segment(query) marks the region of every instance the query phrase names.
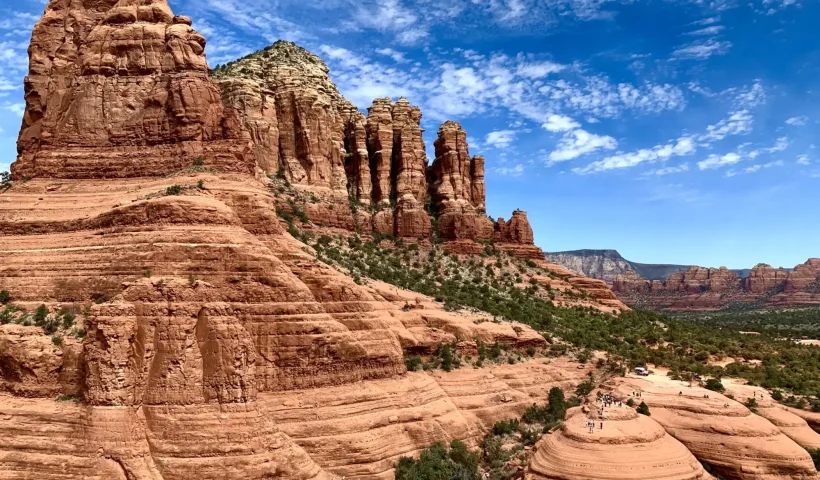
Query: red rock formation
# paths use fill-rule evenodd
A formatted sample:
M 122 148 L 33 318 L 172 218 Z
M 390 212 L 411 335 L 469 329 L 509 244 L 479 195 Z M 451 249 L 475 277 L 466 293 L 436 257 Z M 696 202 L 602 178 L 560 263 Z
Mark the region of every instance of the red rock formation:
M 811 258 L 804 263 L 796 266 L 787 276 L 784 293 L 795 293 L 805 290 L 817 282 L 820 275 L 820 258 Z
M 733 272 L 724 267 L 717 269 L 694 266 L 683 272 L 679 272 L 671 275 L 665 283 L 665 289 L 671 291 L 694 293 L 713 292 L 720 293 L 739 289 L 740 285 L 740 278 Z
M 766 264 L 758 264 L 750 272 L 749 277 L 741 281 L 736 274 L 724 267 L 719 269 L 698 267 L 691 267 L 686 271 L 673 274 L 665 281 L 646 282 L 632 275 L 619 275 L 614 282 L 613 289 L 627 304 L 643 307 L 679 310 L 717 310 L 730 303 L 747 303 L 763 301 L 770 305 L 777 306 L 809 305 L 820 304 L 820 259 L 810 259 L 789 272 L 781 267 L 776 269 Z
M 165 0 L 138 2 L 122 0 L 116 2 L 50 2 L 43 17 L 35 26 L 30 49 L 30 70 L 25 83 L 26 108 L 18 143 L 19 158 L 12 166 L 12 178 L 48 176 L 54 178 L 83 178 L 120 177 L 167 174 L 190 165 L 195 158 L 201 158 L 204 164 L 226 170 L 251 173 L 254 165 L 245 159 L 237 119 L 222 108 L 219 89 L 209 80 L 204 53 L 205 39 L 191 28 L 190 18 L 173 16 Z
M 515 210 L 510 220 L 506 222 L 500 216 L 495 223 L 493 239 L 497 242 L 507 243 L 530 244 L 534 243 L 533 232 L 527 218 L 526 212 L 519 210 Z
M 371 172 L 373 180 L 373 190 L 372 194 L 374 203 L 379 204 L 389 204 L 391 191 L 391 163 L 393 152 L 394 135 L 392 113 L 392 101 L 388 98 L 379 98 L 374 100 L 368 111 L 366 126 L 368 151 L 370 156 Z
M 346 158 L 345 163 L 345 169 L 347 173 L 348 189 L 348 195 L 365 205 L 370 205 L 372 196 L 372 182 L 369 157 L 367 146 L 366 117 L 352 106 L 342 114 L 345 121 L 345 129 L 344 133 Z
M 648 291 L 651 285 L 641 276 L 632 270 L 627 270 L 627 271 L 616 276 L 613 282 L 613 286 L 612 290 L 617 293 L 644 292 Z
M 788 274 L 782 267 L 775 270 L 772 266 L 764 263 L 760 263 L 751 269 L 749 276 L 745 280 L 744 285 L 745 289 L 754 294 L 763 294 L 782 286 Z
M 493 224 L 485 215 L 483 179 L 484 169 L 482 157 L 470 157 L 465 132 L 457 122 L 446 122 L 439 128 L 438 139 L 434 142 L 436 157 L 430 169 L 430 193 L 437 210 L 439 236 L 448 239 L 491 239 L 493 234 Z

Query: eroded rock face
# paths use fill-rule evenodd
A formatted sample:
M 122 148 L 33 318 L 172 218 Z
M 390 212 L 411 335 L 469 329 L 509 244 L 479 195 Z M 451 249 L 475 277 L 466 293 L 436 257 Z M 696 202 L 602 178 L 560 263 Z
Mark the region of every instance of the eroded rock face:
M 439 236 L 448 239 L 491 239 L 493 234 L 493 224 L 486 216 L 484 182 L 484 157 L 470 157 L 465 132 L 457 122 L 446 122 L 439 128 L 437 141 L 434 142 L 436 157 L 429 171 L 430 185 L 430 193 L 437 210 Z
M 612 406 L 601 414 L 597 412 L 585 412 L 586 407 L 578 407 L 568 410 L 566 419 L 558 430 L 542 437 L 535 447 L 535 453 L 527 469 L 526 480 L 535 480 L 561 478 L 608 479 L 645 478 L 646 472 L 651 472 L 652 479 L 678 479 L 701 480 L 713 478 L 684 445 L 667 433 L 664 428 L 650 417 L 637 414 L 632 408 Z M 591 434 L 587 425 L 591 420 L 596 425 Z M 604 425 L 600 430 L 597 425 Z
M 224 170 L 251 173 L 254 165 L 245 159 L 238 120 L 223 109 L 218 88 L 208 77 L 204 53 L 205 39 L 191 28 L 189 19 L 172 15 L 165 0 L 135 2 L 124 0 L 83 3 L 56 1 L 50 2 L 43 17 L 35 26 L 30 49 L 30 69 L 25 84 L 26 109 L 18 142 L 19 157 L 12 167 L 12 177 L 92 178 L 161 175 L 189 166 L 196 159 Z
M 797 266 L 788 274 L 784 288 L 784 293 L 794 293 L 803 291 L 813 286 L 817 285 L 820 274 L 820 258 L 811 258 L 804 263 Z
M 534 241 L 532 229 L 527 218 L 526 212 L 519 210 L 515 210 L 511 219 L 505 222 L 503 218 L 498 218 L 495 224 L 493 237 L 496 242 L 526 244 L 533 244 Z
M 757 294 L 763 294 L 782 286 L 788 276 L 788 272 L 781 267 L 776 269 L 767 264 L 761 263 L 752 268 L 750 272 L 749 277 L 745 279 L 744 286 L 749 292 Z

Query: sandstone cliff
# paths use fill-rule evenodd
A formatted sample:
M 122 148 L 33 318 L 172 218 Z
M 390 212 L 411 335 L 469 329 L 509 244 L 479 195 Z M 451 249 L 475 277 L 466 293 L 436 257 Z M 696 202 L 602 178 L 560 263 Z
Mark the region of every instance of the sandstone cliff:
M 424 204 L 433 204 L 440 236 L 477 247 L 475 240 L 494 238 L 502 248 L 524 256 L 540 255 L 523 211 L 495 225 L 486 217 L 483 158 L 469 156 L 463 129 L 451 121 L 442 126 L 433 166 L 428 167 L 420 130 L 421 112 L 406 101 L 377 100 L 366 117 L 339 95 L 322 61 L 290 44 L 279 44 L 233 66 L 243 75 L 209 77 L 203 51 L 205 39 L 191 28 L 190 18 L 174 16 L 165 0 L 51 1 L 34 29 L 24 115 L 11 187 L 0 194 L 0 290 L 10 291 L 22 325 L 0 324 L 0 477 L 16 478 L 183 479 L 264 479 L 389 478 L 397 455 L 414 454 L 434 441 L 461 438 L 473 443 L 496 421 L 521 412 L 554 385 L 572 388 L 585 374 L 562 363 L 538 361 L 444 374 L 406 373 L 404 350 L 430 351 L 443 342 L 502 344 L 512 349 L 546 348 L 546 339 L 526 325 L 494 321 L 479 312 L 448 312 L 436 300 L 375 282 L 360 282 L 317 260 L 314 251 L 291 236 L 277 213 L 289 206 L 270 177 L 291 184 L 299 195 L 310 196 L 305 227 L 348 236 L 366 220 L 374 231 L 430 240 L 432 221 Z M 583 306 L 615 311 L 625 308 L 609 291 L 570 274 L 547 279 L 571 291 Z M 54 327 L 53 336 L 30 324 L 39 305 Z
M 138 2 L 110 0 L 90 3 L 50 1 L 42 19 L 35 25 L 30 48 L 30 69 L 25 81 L 26 108 L 18 141 L 19 158 L 12 166 L 12 177 L 89 178 L 131 177 L 166 174 L 190 165 L 195 158 L 226 171 L 253 173 L 253 161 L 244 154 L 238 120 L 221 106 L 219 89 L 209 78 L 204 52 L 205 38 L 193 30 L 189 17 L 174 16 L 164 0 Z

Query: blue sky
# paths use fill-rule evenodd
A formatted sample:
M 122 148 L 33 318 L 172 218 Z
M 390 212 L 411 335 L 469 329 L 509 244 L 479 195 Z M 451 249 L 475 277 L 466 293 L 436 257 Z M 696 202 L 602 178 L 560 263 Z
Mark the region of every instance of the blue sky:
M 467 128 L 472 153 L 486 156 L 488 214 L 507 217 L 515 207 L 528 211 L 538 245 L 549 251 L 585 248 L 616 248 L 629 260 L 651 263 L 679 263 L 742 268 L 761 262 L 790 267 L 820 253 L 820 152 L 814 137 L 820 116 L 820 37 L 815 33 L 820 4 L 814 0 L 341 0 L 171 0 L 173 11 L 193 17 L 195 27 L 208 38 L 207 55 L 212 66 L 257 50 L 281 38 L 294 41 L 325 58 L 342 93 L 363 110 L 375 96 L 405 97 L 421 106 L 429 157 L 438 124 L 452 118 Z M 25 51 L 32 25 L 45 6 L 40 0 L 6 0 L 0 10 L 0 171 L 13 160 L 22 107 L 22 81 L 27 62 Z

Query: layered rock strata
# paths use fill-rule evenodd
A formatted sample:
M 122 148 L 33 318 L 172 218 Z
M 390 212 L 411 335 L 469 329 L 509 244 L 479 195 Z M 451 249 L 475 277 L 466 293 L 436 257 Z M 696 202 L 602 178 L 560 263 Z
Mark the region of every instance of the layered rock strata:
M 695 457 L 677 440 L 668 434 L 661 425 L 649 417 L 637 414 L 634 409 L 625 407 L 609 407 L 602 415 L 596 412 L 586 412 L 587 407 L 578 407 L 568 410 L 566 419 L 559 429 L 544 436 L 535 446 L 535 452 L 529 464 L 525 478 L 529 480 L 582 478 L 587 479 L 643 479 L 649 477 L 654 479 L 699 480 L 712 479 Z M 595 422 L 591 432 L 587 422 Z
M 633 392 L 640 392 L 639 400 L 648 404 L 652 419 L 658 422 L 671 435 L 682 443 L 702 462 L 708 463 L 722 475 L 734 479 L 782 479 L 817 478 L 818 474 L 807 452 L 767 419 L 751 412 L 743 405 L 720 394 L 698 387 L 690 387 L 682 382 L 673 382 L 665 378 L 650 378 L 632 378 L 616 380 L 614 392 L 617 398 L 625 400 L 633 397 Z

